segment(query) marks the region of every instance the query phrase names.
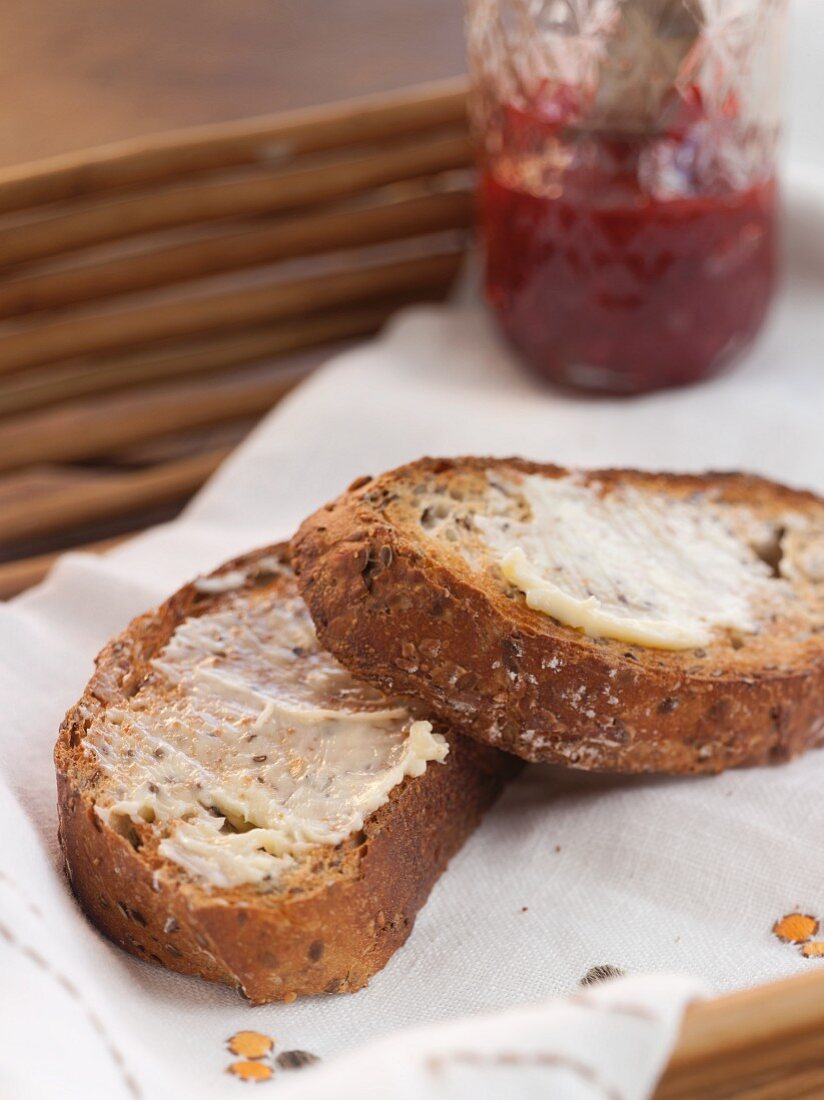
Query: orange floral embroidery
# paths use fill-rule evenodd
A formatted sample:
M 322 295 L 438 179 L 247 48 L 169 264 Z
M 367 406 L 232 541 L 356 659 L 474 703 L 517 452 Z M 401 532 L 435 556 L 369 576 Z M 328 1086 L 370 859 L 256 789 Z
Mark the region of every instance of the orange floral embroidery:
M 267 1057 L 273 1050 L 275 1043 L 273 1037 L 254 1031 L 238 1031 L 227 1040 L 227 1047 L 231 1053 L 243 1059 L 250 1060 L 257 1060 Z
M 270 1065 L 264 1062 L 258 1061 L 241 1060 L 231 1064 L 226 1071 L 245 1082 L 262 1082 L 271 1079 L 274 1071 Z
M 773 933 L 784 943 L 802 944 L 818 933 L 819 923 L 818 919 L 810 915 L 794 912 L 786 915 L 776 922 L 773 927 Z
M 812 938 L 819 933 L 820 923 L 818 917 L 798 912 L 791 912 L 776 921 L 772 930 L 775 936 L 784 943 L 798 946 L 800 954 L 807 959 L 824 958 L 824 940 L 816 940 Z
M 274 1038 L 266 1034 L 254 1031 L 243 1030 L 235 1033 L 226 1040 L 227 1049 L 239 1059 L 228 1066 L 226 1071 L 242 1081 L 260 1083 L 272 1079 L 275 1073 L 275 1068 L 287 1071 L 301 1069 L 319 1061 L 318 1056 L 302 1050 L 286 1050 L 274 1058 L 276 1042 Z

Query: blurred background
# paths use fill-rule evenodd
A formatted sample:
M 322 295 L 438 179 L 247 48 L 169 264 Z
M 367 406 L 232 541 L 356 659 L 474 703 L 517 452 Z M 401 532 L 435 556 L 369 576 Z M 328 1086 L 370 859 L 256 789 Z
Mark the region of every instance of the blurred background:
M 420 83 L 465 71 L 461 0 L 182 0 L 44 0 L 35 6 L 26 0 L 6 0 L 0 8 L 0 33 L 7 46 L 0 73 L 3 119 L 0 129 L 0 162 L 7 165 L 157 131 L 283 110 Z
M 46 0 L 34 6 L 25 0 L 6 0 L 0 8 L 0 32 L 7 47 L 0 72 L 3 120 L 0 130 L 0 163 L 7 165 L 157 131 L 310 105 L 457 75 L 466 70 L 461 0 L 232 0 L 231 5 L 217 0 Z M 821 141 L 821 115 L 805 90 L 815 86 L 821 63 L 821 44 L 808 30 L 820 0 L 793 0 L 791 18 L 791 70 L 789 74 L 789 141 L 803 151 Z

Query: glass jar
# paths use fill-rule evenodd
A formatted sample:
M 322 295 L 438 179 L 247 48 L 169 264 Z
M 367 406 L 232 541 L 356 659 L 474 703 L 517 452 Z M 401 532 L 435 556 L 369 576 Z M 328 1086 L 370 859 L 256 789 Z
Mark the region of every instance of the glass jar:
M 696 381 L 717 372 L 747 349 L 763 322 L 773 292 L 776 262 L 777 196 L 775 162 L 786 0 L 468 0 L 468 43 L 473 80 L 472 117 L 480 159 L 479 218 L 486 259 L 486 294 L 507 336 L 539 372 L 558 382 L 614 392 L 637 392 Z

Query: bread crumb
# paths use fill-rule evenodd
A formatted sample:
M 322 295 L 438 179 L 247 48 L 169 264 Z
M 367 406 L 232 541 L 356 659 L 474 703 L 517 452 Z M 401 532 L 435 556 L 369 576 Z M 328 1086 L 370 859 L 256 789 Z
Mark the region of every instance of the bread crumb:
M 772 930 L 775 936 L 784 943 L 803 943 L 819 932 L 819 922 L 814 916 L 793 912 L 784 916 L 775 923 Z
M 806 958 L 820 958 L 824 957 L 824 941 L 819 940 L 808 942 L 801 947 L 801 954 Z

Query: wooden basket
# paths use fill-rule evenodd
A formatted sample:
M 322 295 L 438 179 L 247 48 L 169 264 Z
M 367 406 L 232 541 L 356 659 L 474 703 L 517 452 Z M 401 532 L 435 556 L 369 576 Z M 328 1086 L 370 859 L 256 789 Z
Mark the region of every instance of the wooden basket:
M 39 581 L 62 549 L 80 544 L 104 548 L 130 532 L 174 514 L 259 418 L 313 368 L 306 350 L 371 333 L 402 303 L 443 298 L 458 271 L 471 221 L 470 152 L 465 120 L 465 86 L 458 82 L 283 116 L 189 130 L 0 172 L 0 599 Z M 675 1052 L 655 1100 L 791 1100 L 824 1096 L 824 973 L 812 973 L 689 1008 Z
M 459 268 L 472 215 L 464 86 L 449 84 L 326 108 L 191 130 L 0 172 L 0 599 L 16 593 L 42 577 L 59 551 L 75 545 L 110 546 L 116 538 L 173 515 L 260 417 L 301 379 L 318 359 L 294 353 L 374 332 L 404 302 L 444 297 Z

